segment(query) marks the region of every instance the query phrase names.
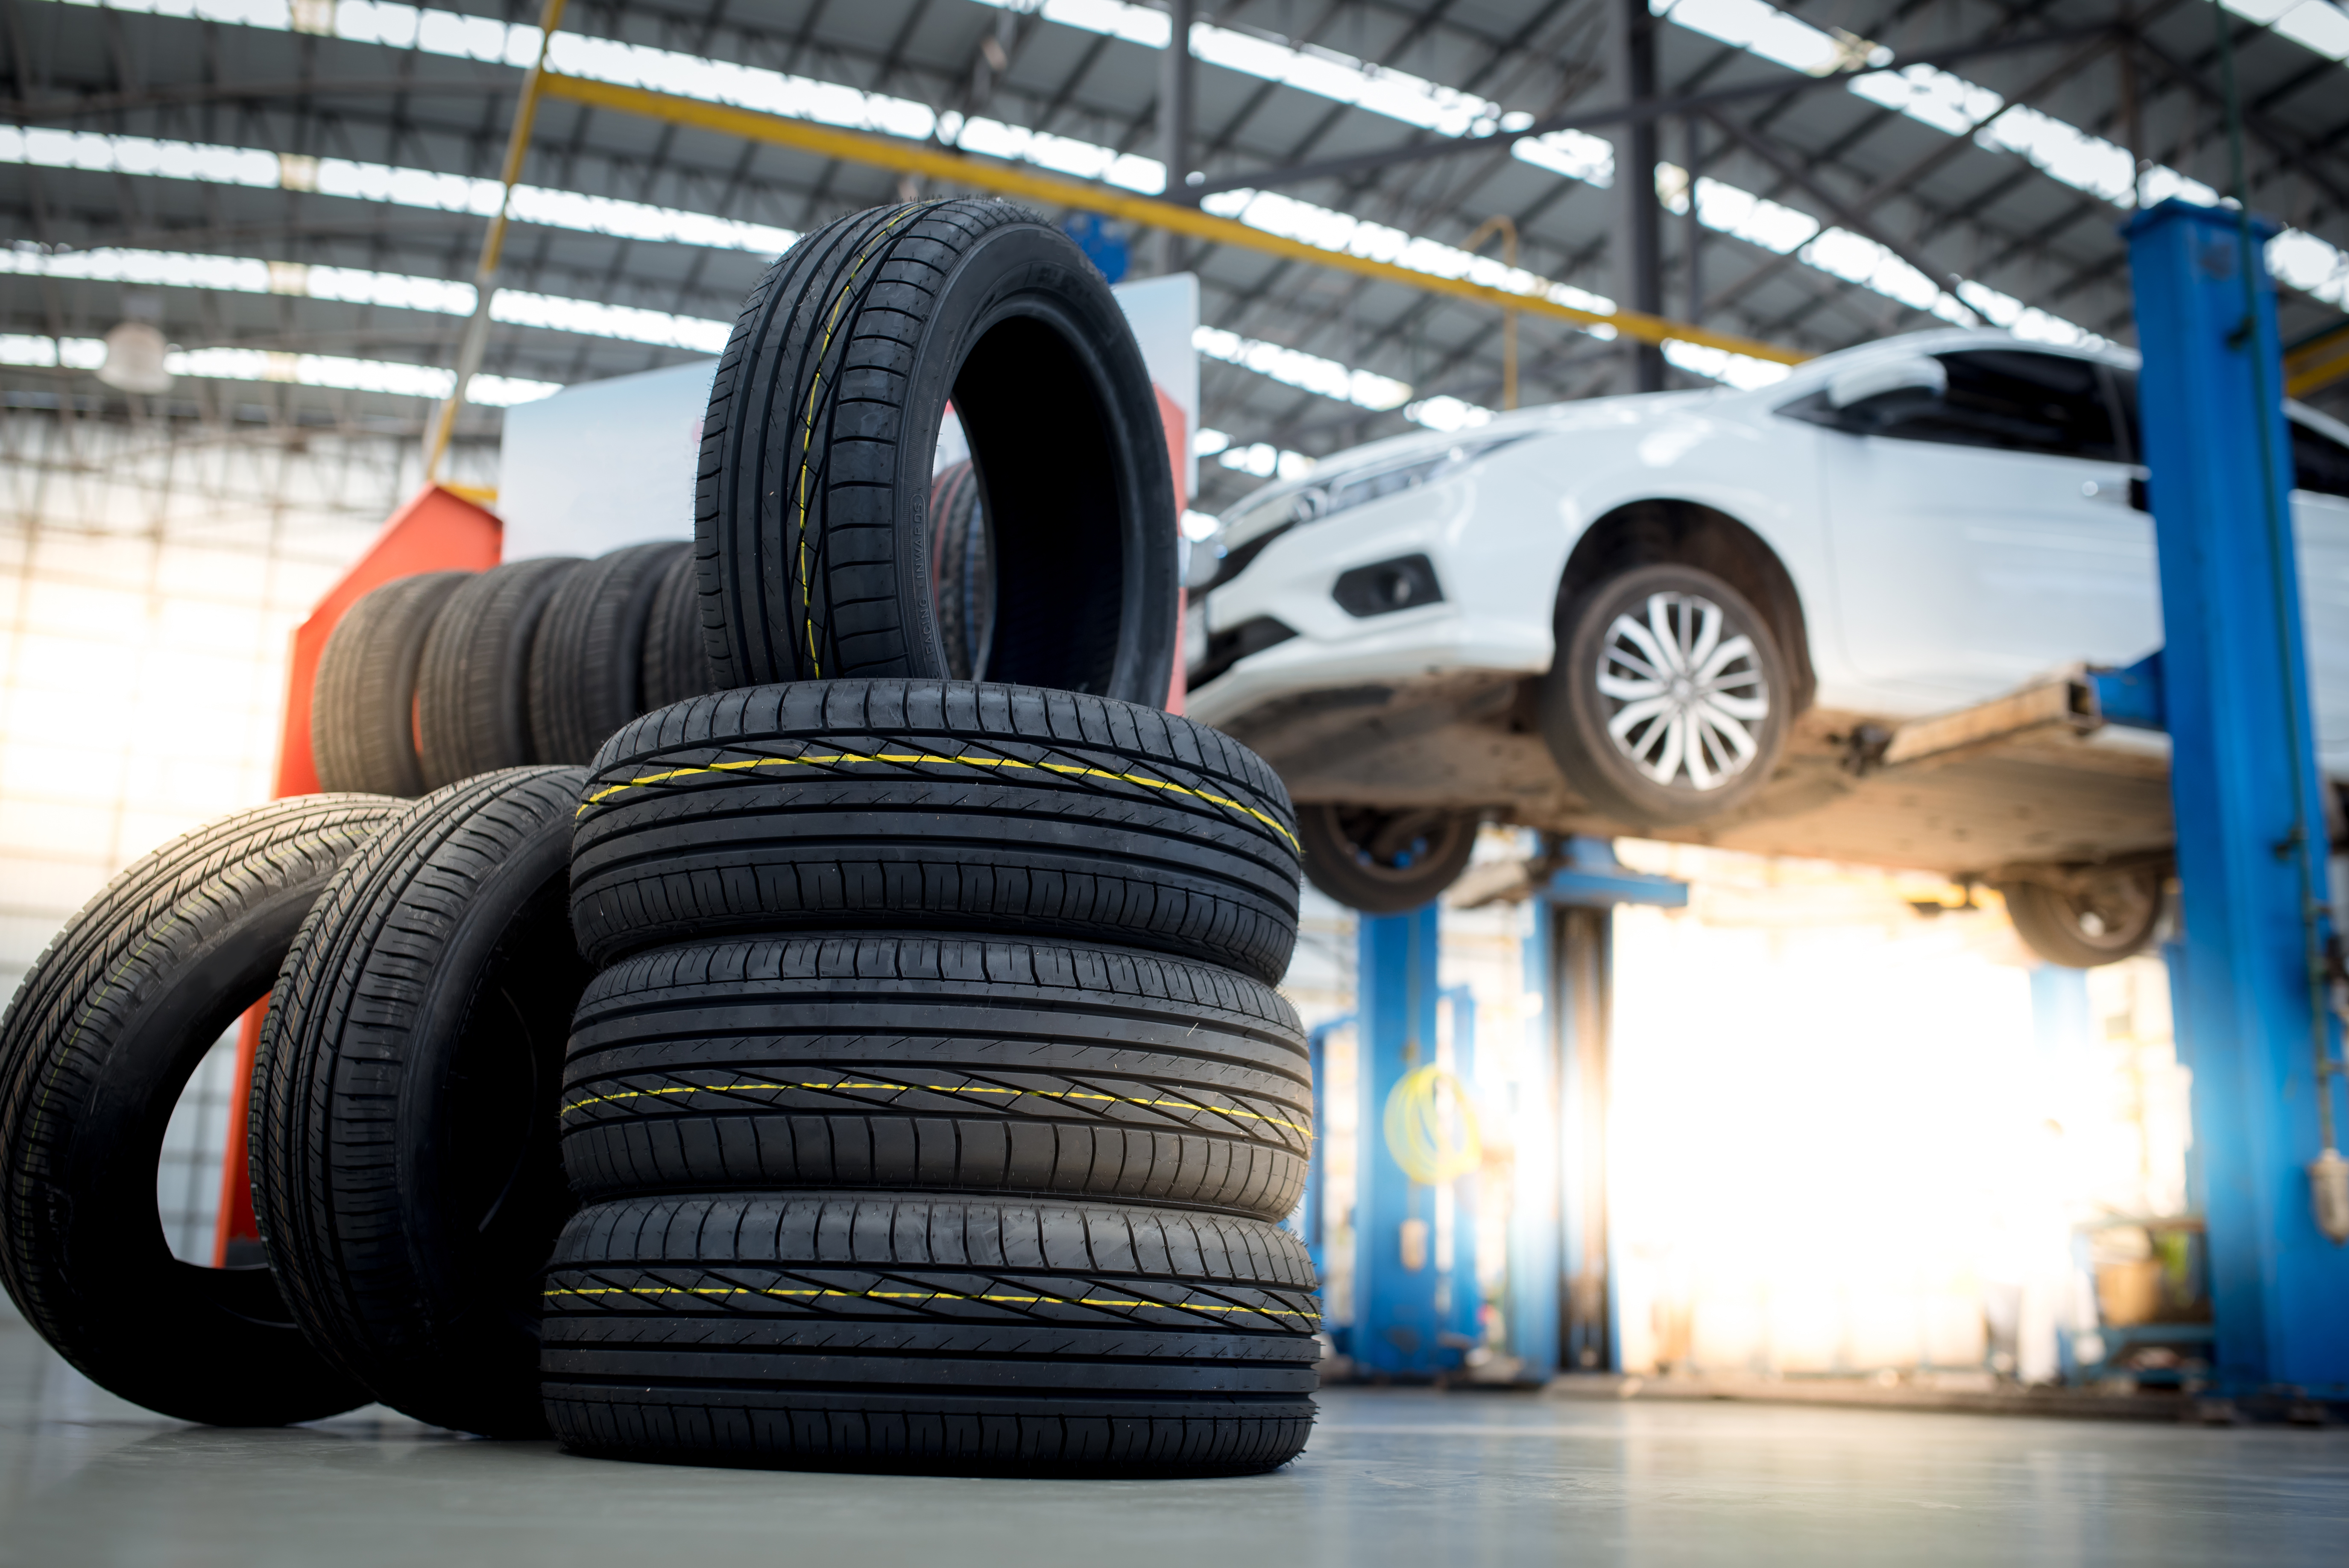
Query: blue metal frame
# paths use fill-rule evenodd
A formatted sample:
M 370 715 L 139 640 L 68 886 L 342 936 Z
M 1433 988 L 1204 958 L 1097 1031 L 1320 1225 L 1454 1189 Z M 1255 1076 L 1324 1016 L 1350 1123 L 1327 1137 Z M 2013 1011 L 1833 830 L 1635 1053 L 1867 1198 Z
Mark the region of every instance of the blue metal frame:
M 1451 1325 L 1438 1308 L 1440 1276 L 1433 1263 L 1433 1193 L 1407 1177 L 1383 1136 L 1385 1106 L 1406 1074 L 1434 1059 L 1437 1037 L 1439 928 L 1437 905 L 1431 903 L 1406 914 L 1361 917 L 1358 927 L 1357 1006 L 1360 1099 L 1354 1237 L 1354 1320 L 1349 1344 L 1358 1367 L 1373 1375 L 1429 1377 L 1458 1367 L 1460 1352 L 1441 1343 Z M 1405 1267 L 1402 1236 L 1407 1221 L 1427 1225 L 1430 1247 L 1419 1268 Z
M 2185 929 L 2178 1011 L 2180 1051 L 2193 1072 L 2193 1128 L 2207 1220 L 2220 1382 L 2241 1389 L 2294 1384 L 2313 1393 L 2349 1394 L 2349 1253 L 2326 1242 L 2313 1221 L 2304 1168 L 2322 1145 L 2320 1105 L 2338 1045 L 2326 1000 L 2325 851 L 2290 516 L 2291 450 L 2282 412 L 2273 290 L 2257 250 L 2273 226 L 2233 212 L 2166 201 L 2127 224 L 2141 350 L 2140 408 L 2157 538 L 2165 632 L 2151 708 L 2172 733 L 2171 782 Z

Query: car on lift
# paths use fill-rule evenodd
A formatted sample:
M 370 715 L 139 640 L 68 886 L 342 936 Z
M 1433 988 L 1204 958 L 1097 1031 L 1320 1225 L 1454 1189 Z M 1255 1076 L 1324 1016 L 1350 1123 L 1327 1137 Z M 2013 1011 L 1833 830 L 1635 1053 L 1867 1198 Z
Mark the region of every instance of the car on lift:
M 1252 494 L 1194 552 L 1186 627 L 1187 711 L 1264 752 L 1290 785 L 1315 884 L 1364 912 L 1399 912 L 1442 893 L 1466 866 L 1480 822 L 1516 823 L 1551 834 L 1623 833 L 1937 872 L 1998 888 L 2027 944 L 2050 961 L 2084 967 L 2138 952 L 2154 935 L 2171 868 L 2165 736 L 2108 727 L 1948 754 L 1928 767 L 1882 765 L 1901 725 L 1983 703 L 2069 667 L 2127 666 L 2161 645 L 2161 613 L 2136 411 L 2136 357 L 2119 347 L 2061 347 L 1985 330 L 1917 333 L 1818 358 L 1771 387 L 1611 397 L 1498 415 L 1481 428 L 1367 444 Z M 2349 778 L 2349 426 L 2288 405 L 2308 664 L 2323 770 Z

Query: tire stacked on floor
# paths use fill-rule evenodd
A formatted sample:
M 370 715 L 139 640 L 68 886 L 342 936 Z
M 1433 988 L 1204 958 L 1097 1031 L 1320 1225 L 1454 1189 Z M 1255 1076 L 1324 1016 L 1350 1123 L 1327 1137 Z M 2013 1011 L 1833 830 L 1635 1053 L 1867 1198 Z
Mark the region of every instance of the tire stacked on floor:
M 1294 945 L 1299 872 L 1288 800 L 1269 768 L 1234 741 L 1154 708 L 1063 692 L 934 680 L 850 679 L 736 690 L 646 715 L 608 741 L 587 779 L 573 843 L 572 915 L 581 951 L 600 966 L 579 1005 L 564 1078 L 560 1149 L 581 1208 L 563 1234 L 546 1283 L 544 1385 L 551 1424 L 572 1449 L 644 1460 L 1165 1473 L 1268 1470 L 1301 1449 L 1313 1411 L 1317 1280 L 1300 1243 L 1275 1222 L 1297 1203 L 1311 1131 L 1307 1057 L 1295 1012 L 1272 988 Z
M 590 561 L 552 556 L 511 562 L 486 571 L 430 573 L 396 579 L 360 597 L 338 623 L 322 652 L 311 695 L 312 751 L 323 789 L 413 797 L 483 772 L 535 764 L 585 765 L 618 726 L 651 708 L 715 689 L 703 646 L 692 545 L 678 541 L 626 547 Z

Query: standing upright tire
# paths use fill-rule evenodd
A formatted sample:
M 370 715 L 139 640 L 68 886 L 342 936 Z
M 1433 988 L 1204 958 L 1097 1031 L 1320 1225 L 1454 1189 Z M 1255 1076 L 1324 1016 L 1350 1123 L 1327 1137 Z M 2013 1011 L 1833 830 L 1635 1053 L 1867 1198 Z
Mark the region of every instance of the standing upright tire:
M 933 479 L 931 495 L 933 584 L 939 628 L 950 676 L 957 679 L 987 679 L 986 659 L 992 634 L 995 603 L 985 515 L 975 466 L 967 459 L 940 471 Z
M 419 668 L 429 634 L 442 606 L 473 573 L 446 571 L 396 579 L 364 594 L 340 618 L 322 652 L 314 681 L 310 718 L 313 757 L 321 789 L 331 792 L 367 792 L 413 799 L 426 789 L 416 730 L 416 703 Z
M 502 1438 L 544 1432 L 538 1387 L 538 1276 L 572 1204 L 555 1146 L 557 1088 L 571 1012 L 589 975 L 571 947 L 564 908 L 568 821 L 581 776 L 576 769 L 543 767 L 479 775 L 414 802 L 341 871 L 304 924 L 277 979 L 256 1062 L 249 1137 L 256 1213 L 287 1299 L 310 1338 L 337 1367 L 398 1409 L 433 1424 Z
M 582 950 L 599 966 L 643 947 L 738 933 L 926 929 L 1128 944 L 1226 965 L 1271 985 L 1284 975 L 1296 938 L 1299 877 L 1296 831 L 1285 788 L 1266 762 L 1223 734 L 1149 707 L 1062 692 L 931 680 L 874 679 L 805 682 L 730 692 L 649 714 L 621 729 L 600 753 L 580 808 L 573 862 L 573 913 Z
M 1639 567 L 1588 588 L 1560 608 L 1554 665 L 1541 693 L 1543 738 L 1568 783 L 1597 810 L 1628 824 L 1681 825 L 1720 815 L 1746 801 L 1768 784 L 1785 748 L 1793 716 L 1794 687 L 1776 636 L 1765 617 L 1733 586 L 1711 573 L 1676 563 Z
M 157 1208 L 157 1171 L 167 1123 L 198 1063 L 243 1011 L 265 997 L 300 925 L 332 877 L 402 805 L 374 796 L 308 795 L 240 812 L 174 841 L 129 866 L 65 926 L 19 986 L 0 1025 L 0 1278 L 28 1321 L 69 1362 L 109 1392 L 171 1418 L 222 1425 L 274 1425 L 318 1418 L 366 1402 L 366 1388 L 312 1346 L 289 1312 L 268 1265 L 204 1268 L 172 1256 Z
M 558 557 L 511 562 L 469 578 L 445 601 L 425 644 L 419 678 L 418 723 L 424 782 L 434 789 L 495 769 L 529 765 L 536 759 L 529 713 L 530 662 L 533 640 L 546 607 L 569 574 L 584 563 L 574 558 Z
M 1169 460 L 1150 377 L 1114 296 L 1071 239 L 1039 217 L 1000 201 L 955 198 L 867 210 L 825 226 L 795 243 L 751 292 L 712 381 L 697 493 L 697 536 L 712 664 L 723 687 L 844 676 L 946 676 L 952 671 L 937 619 L 928 511 L 933 455 L 949 397 L 969 438 L 991 530 L 995 616 L 983 665 L 989 679 L 1161 705 L 1169 686 L 1178 609 L 1176 517 Z
M 608 736 L 648 707 L 643 678 L 643 652 L 656 605 L 670 570 L 692 552 L 688 543 L 673 541 L 619 549 L 584 563 L 566 576 L 546 605 L 530 655 L 528 710 L 535 761 L 546 764 L 585 765 Z

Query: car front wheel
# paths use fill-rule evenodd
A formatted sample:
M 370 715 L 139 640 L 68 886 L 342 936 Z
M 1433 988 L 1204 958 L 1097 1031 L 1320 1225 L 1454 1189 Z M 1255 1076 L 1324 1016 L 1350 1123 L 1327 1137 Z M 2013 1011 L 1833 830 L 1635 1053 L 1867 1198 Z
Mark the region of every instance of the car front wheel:
M 1792 689 L 1778 641 L 1762 614 L 1736 590 L 1709 572 L 1663 563 L 1631 570 L 1587 589 L 1568 603 L 1559 615 L 1557 655 L 1542 693 L 1542 735 L 1568 783 L 1594 808 L 1628 824 L 1680 825 L 1717 815 L 1748 799 L 1770 779 L 1785 744 Z
M 1297 823 L 1306 880 L 1339 903 L 1370 915 L 1408 913 L 1437 897 L 1457 879 L 1473 854 L 1479 819 L 1477 813 L 1427 810 L 1383 810 L 1364 807 L 1316 803 L 1298 807 Z

